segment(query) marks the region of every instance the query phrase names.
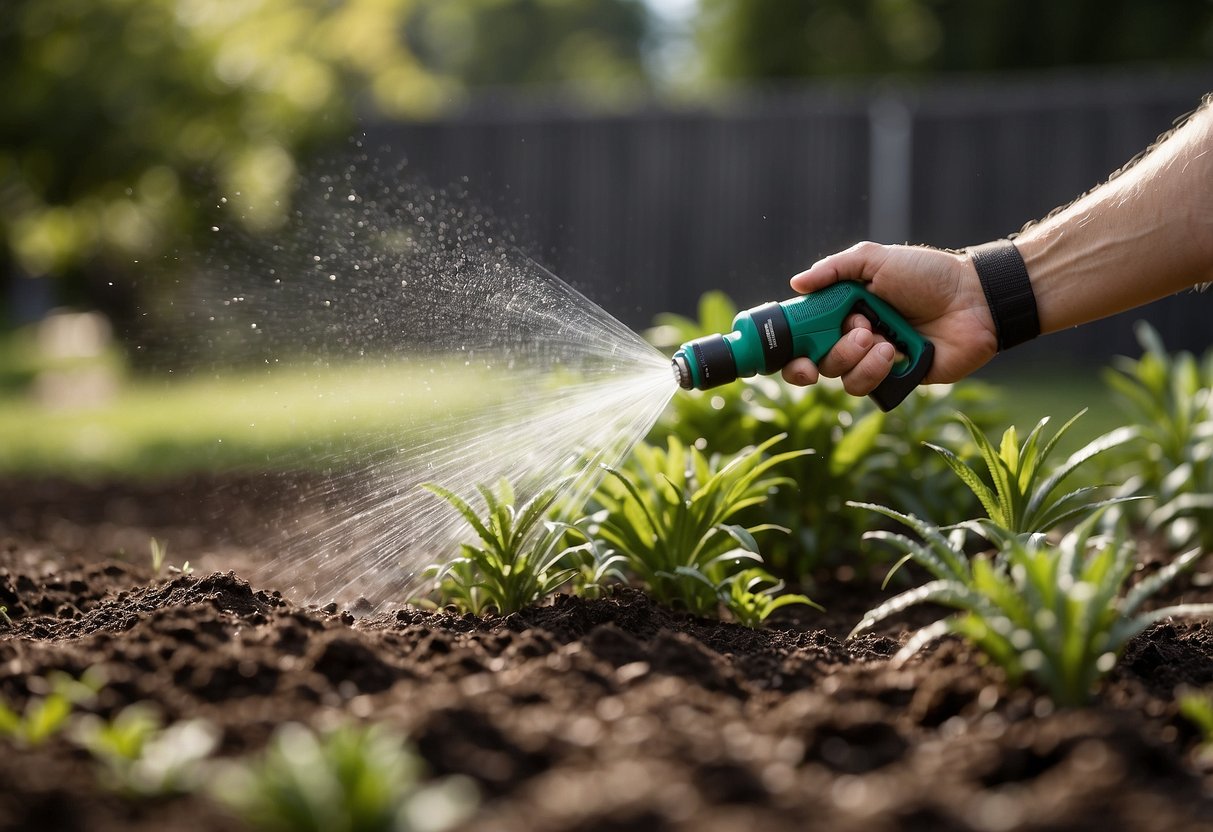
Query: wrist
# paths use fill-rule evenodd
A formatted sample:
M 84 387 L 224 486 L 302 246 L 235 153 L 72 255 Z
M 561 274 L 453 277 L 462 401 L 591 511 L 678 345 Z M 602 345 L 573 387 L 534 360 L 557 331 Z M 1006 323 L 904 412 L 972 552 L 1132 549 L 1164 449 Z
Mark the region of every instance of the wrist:
M 1015 244 L 1009 240 L 1003 239 L 969 248 L 968 254 L 984 295 L 993 325 L 998 351 L 1004 351 L 1037 337 L 1041 331 L 1036 300 L 1025 262 Z

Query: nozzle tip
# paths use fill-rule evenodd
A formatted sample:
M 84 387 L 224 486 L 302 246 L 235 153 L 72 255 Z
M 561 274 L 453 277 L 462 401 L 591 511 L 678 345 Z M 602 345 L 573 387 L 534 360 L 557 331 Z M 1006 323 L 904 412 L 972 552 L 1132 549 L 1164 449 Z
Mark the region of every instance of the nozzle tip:
M 692 389 L 693 385 L 693 381 L 689 366 L 684 356 L 676 354 L 672 360 L 673 373 L 679 386 L 684 389 Z

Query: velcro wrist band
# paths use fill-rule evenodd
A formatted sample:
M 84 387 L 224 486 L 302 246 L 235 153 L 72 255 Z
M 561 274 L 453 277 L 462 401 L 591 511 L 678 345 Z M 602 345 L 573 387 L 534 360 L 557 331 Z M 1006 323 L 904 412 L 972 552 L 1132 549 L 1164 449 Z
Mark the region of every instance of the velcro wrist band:
M 970 253 L 994 321 L 999 351 L 1003 351 L 1034 338 L 1041 333 L 1036 302 L 1024 261 L 1014 244 L 1009 240 L 1004 239 L 969 248 Z

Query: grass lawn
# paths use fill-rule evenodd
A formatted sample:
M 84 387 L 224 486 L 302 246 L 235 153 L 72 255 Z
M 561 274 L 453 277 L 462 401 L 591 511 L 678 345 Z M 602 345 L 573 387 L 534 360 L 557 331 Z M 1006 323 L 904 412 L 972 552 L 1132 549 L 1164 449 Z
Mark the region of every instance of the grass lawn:
M 84 409 L 53 409 L 39 404 L 31 396 L 9 395 L 0 399 L 0 474 L 53 474 L 81 478 L 109 475 L 148 477 L 240 468 L 272 470 L 347 464 L 378 450 L 409 447 L 410 435 L 484 404 L 486 385 L 435 365 L 419 363 L 392 365 L 355 365 L 332 368 L 293 367 L 273 372 L 190 377 L 171 381 L 127 381 L 105 405 Z M 985 378 L 1003 390 L 1007 424 L 1015 423 L 1023 435 L 1041 416 L 1050 415 L 1053 430 L 1084 406 L 1090 409 L 1061 443 L 1063 454 L 1119 424 L 1120 417 L 1098 372 L 1087 370 L 1047 375 L 1009 372 Z
M 1084 407 L 1088 409 L 1059 443 L 1056 460 L 1060 461 L 1065 454 L 1077 449 L 1092 439 L 1125 423 L 1125 419 L 1103 379 L 1101 369 L 1084 368 L 1043 373 L 1014 368 L 982 377 L 1002 391 L 1005 425 L 1015 424 L 1022 439 L 1041 417 L 1049 416 L 1051 421 L 1046 429 L 1050 435 Z
M 282 469 L 340 464 L 355 455 L 406 445 L 408 434 L 440 420 L 452 418 L 484 401 L 483 389 L 464 374 L 446 373 L 435 367 L 414 364 L 395 366 L 350 366 L 322 369 L 295 367 L 262 374 L 232 374 L 165 381 L 138 380 L 123 383 L 111 398 L 94 407 L 49 407 L 24 394 L 0 398 L 0 473 L 53 474 L 79 478 L 106 475 L 147 477 L 238 468 Z

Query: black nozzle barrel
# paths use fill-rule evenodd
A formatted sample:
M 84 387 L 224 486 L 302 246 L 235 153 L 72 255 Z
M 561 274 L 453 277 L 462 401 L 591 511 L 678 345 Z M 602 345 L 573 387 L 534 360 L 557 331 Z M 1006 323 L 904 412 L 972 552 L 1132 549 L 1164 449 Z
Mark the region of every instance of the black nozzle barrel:
M 723 335 L 713 334 L 688 342 L 700 372 L 700 389 L 707 389 L 730 383 L 738 378 L 737 367 L 733 354 Z

